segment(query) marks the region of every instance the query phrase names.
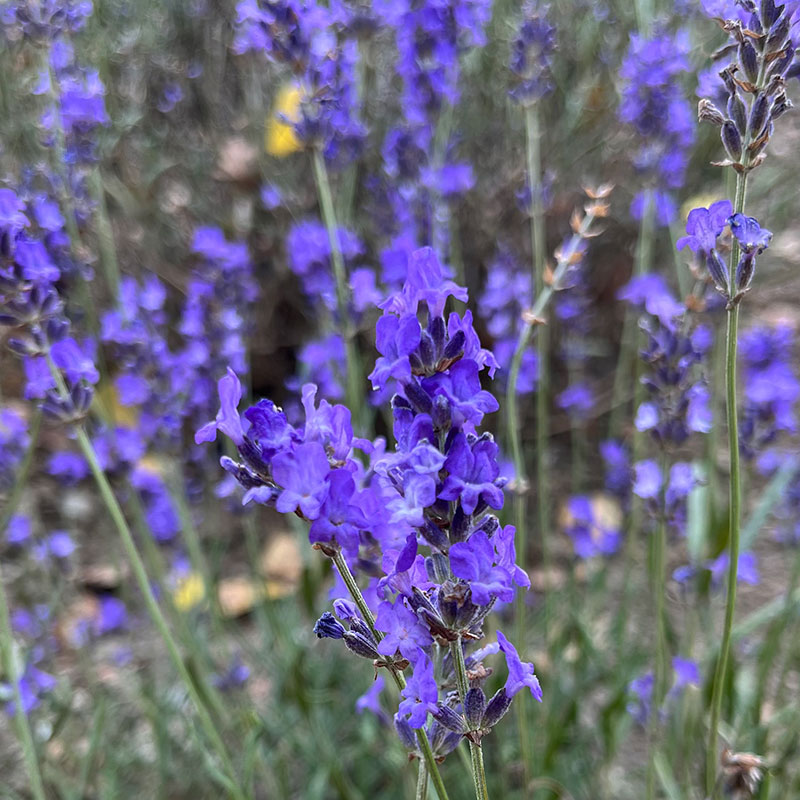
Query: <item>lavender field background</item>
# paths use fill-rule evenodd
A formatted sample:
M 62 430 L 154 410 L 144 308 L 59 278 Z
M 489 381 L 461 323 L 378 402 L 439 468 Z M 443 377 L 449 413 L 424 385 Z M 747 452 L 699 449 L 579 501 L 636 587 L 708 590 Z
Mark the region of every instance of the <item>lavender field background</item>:
M 567 0 L 558 3 L 468 0 L 0 0 L 0 797 L 32 800 L 130 798 L 398 798 L 788 799 L 800 796 L 800 404 L 800 302 L 798 201 L 800 1 L 794 0 Z

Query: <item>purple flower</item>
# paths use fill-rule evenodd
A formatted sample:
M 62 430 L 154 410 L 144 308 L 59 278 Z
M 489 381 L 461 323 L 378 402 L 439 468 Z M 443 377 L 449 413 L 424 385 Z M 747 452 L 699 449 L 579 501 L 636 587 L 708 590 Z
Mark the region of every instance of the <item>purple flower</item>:
M 411 380 L 411 371 L 409 356 L 420 345 L 421 329 L 415 314 L 407 314 L 401 317 L 390 314 L 386 314 L 378 320 L 376 328 L 376 346 L 381 356 L 377 359 L 375 367 L 369 377 L 375 390 L 383 389 L 391 378 L 403 382 Z
M 357 556 L 359 544 L 359 531 L 369 527 L 369 522 L 360 507 L 353 501 L 355 493 L 355 483 L 350 472 L 344 469 L 331 471 L 328 477 L 329 489 L 320 509 L 319 516 L 312 522 L 309 532 L 309 539 L 312 543 L 323 542 L 335 542 L 349 555 L 353 557 Z
M 391 514 L 391 523 L 403 522 L 416 527 L 424 525 L 425 518 L 424 509 L 435 502 L 436 494 L 436 482 L 431 476 L 417 473 L 413 470 L 408 470 L 403 473 L 402 494 L 389 502 L 388 509 Z
M 6 541 L 10 544 L 15 545 L 20 545 L 28 541 L 31 535 L 31 522 L 29 516 L 22 514 L 14 514 L 9 520 L 5 534 Z
M 383 722 L 387 721 L 387 715 L 380 705 L 380 696 L 385 686 L 385 682 L 382 675 L 378 675 L 372 683 L 369 689 L 357 699 L 355 707 L 358 714 L 362 714 L 366 711 L 370 711 Z
M 110 595 L 104 595 L 99 599 L 98 615 L 94 623 L 94 631 L 96 635 L 102 635 L 124 629 L 128 623 L 127 611 L 123 602 L 119 599 Z
M 755 554 L 749 551 L 740 552 L 737 568 L 737 581 L 756 586 L 760 581 Z M 712 583 L 719 586 L 727 576 L 730 560 L 729 552 L 725 550 L 717 558 L 710 561 L 705 565 L 711 573 Z
M 543 694 L 538 680 L 535 675 L 533 663 L 527 662 L 522 662 L 514 645 L 509 642 L 499 629 L 496 638 L 505 657 L 509 674 L 505 686 L 505 690 L 510 697 L 515 696 L 523 687 L 528 687 L 536 700 L 542 702 Z
M 632 278 L 618 293 L 619 299 L 626 300 L 635 306 L 644 307 L 648 313 L 658 318 L 665 327 L 673 328 L 675 318 L 680 316 L 685 312 L 685 307 L 675 300 L 662 275 L 648 274 Z
M 556 30 L 549 22 L 545 15 L 546 7 L 540 7 L 539 3 L 528 1 L 524 7 L 522 24 L 512 44 L 510 67 L 518 80 L 518 85 L 509 93 L 519 103 L 530 103 L 538 101 L 552 90 L 552 86 L 550 73 L 552 57 L 556 49 Z
M 643 499 L 654 499 L 658 497 L 663 481 L 661 470 L 657 463 L 652 460 L 645 460 L 639 462 L 634 465 L 635 476 L 634 480 L 633 491 L 637 496 Z
M 580 421 L 584 421 L 588 419 L 594 407 L 595 399 L 590 387 L 585 382 L 573 383 L 558 395 L 557 400 L 559 407 L 563 409 L 574 419 Z
M 526 571 L 516 564 L 515 529 L 513 525 L 507 525 L 495 533 L 492 540 L 496 553 L 497 565 L 509 571 L 513 578 L 513 582 L 518 586 L 526 589 L 530 588 L 530 579 Z
M 298 510 L 309 520 L 316 520 L 320 514 L 323 503 L 328 493 L 329 484 L 326 480 L 330 467 L 324 448 L 317 442 L 306 442 L 291 450 L 278 453 L 273 460 L 272 469 L 274 480 L 282 490 L 276 502 L 276 509 L 284 514 Z
M 408 717 L 408 724 L 414 729 L 420 729 L 425 725 L 428 714 L 437 710 L 438 688 L 434 676 L 433 663 L 425 654 L 420 651 L 419 658 L 415 660 L 413 674 L 407 680 L 406 687 L 402 689 L 401 694 L 403 698 L 397 712 Z
M 754 253 L 759 254 L 769 247 L 773 233 L 766 229 L 762 229 L 756 219 L 737 213 L 730 217 L 729 222 L 731 230 L 745 253 Z
M 214 441 L 218 430 L 226 434 L 237 446 L 241 445 L 244 439 L 244 431 L 238 409 L 242 394 L 241 383 L 233 370 L 228 366 L 227 374 L 218 381 L 218 390 L 220 402 L 220 408 L 214 421 L 208 423 L 198 430 L 195 435 L 195 440 L 197 444 Z
M 493 597 L 507 602 L 513 599 L 512 579 L 507 569 L 496 565 L 496 557 L 495 548 L 484 530 L 479 530 L 471 535 L 466 542 L 458 542 L 452 545 L 449 551 L 450 564 L 454 575 L 468 582 L 471 590 L 472 600 L 476 605 L 488 605 Z
M 496 483 L 499 473 L 499 466 L 497 462 L 498 445 L 488 436 L 482 437 L 470 445 L 465 434 L 459 432 L 451 443 L 444 466 L 449 473 L 439 494 L 440 498 L 446 500 L 459 500 L 465 513 L 472 514 L 481 500 L 494 509 L 499 510 L 503 505 L 503 491 Z
M 478 426 L 481 422 L 484 414 L 496 411 L 499 407 L 498 401 L 490 392 L 481 389 L 478 366 L 474 361 L 462 359 L 451 366 L 447 373 L 439 373 L 422 381 L 423 388 L 434 397 L 441 395 L 447 398 L 451 406 L 453 422 L 455 426 L 463 426 L 466 421 Z
M 425 657 L 421 649 L 432 644 L 433 640 L 427 629 L 422 625 L 414 612 L 408 609 L 402 597 L 398 597 L 393 603 L 384 601 L 379 605 L 375 623 L 376 628 L 386 634 L 379 643 L 377 649 L 380 654 L 387 656 L 392 656 L 398 651 L 405 658 L 413 663 L 421 657 Z
M 573 541 L 576 555 L 582 558 L 589 558 L 599 555 L 610 555 L 618 549 L 621 537 L 618 529 L 607 526 L 595 513 L 591 500 L 585 496 L 573 496 L 568 503 L 568 510 L 571 519 L 566 531 Z
M 69 534 L 65 531 L 55 531 L 48 537 L 47 544 L 50 553 L 57 558 L 68 558 L 74 551 L 76 546 Z
M 721 200 L 711 204 L 708 208 L 702 207 L 696 208 L 689 212 L 686 227 L 687 236 L 683 237 L 676 242 L 677 249 L 681 249 L 687 246 L 695 253 L 704 255 L 715 249 L 717 239 L 723 231 L 733 211 L 731 202 L 727 200 Z

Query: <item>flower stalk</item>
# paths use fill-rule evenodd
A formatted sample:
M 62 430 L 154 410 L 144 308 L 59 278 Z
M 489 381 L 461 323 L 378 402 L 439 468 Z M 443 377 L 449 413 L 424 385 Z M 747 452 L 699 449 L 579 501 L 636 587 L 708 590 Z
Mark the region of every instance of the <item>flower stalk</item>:
M 481 744 L 468 737 L 470 750 L 471 764 L 476 800 L 489 800 L 488 790 L 483 760 Z M 469 685 L 461 638 L 450 643 L 450 651 L 454 666 L 459 697 L 464 708 Z
M 336 215 L 324 156 L 318 146 L 313 151 L 313 163 L 315 180 L 323 219 L 328 235 L 336 292 L 340 331 L 345 346 L 346 362 L 346 383 L 345 388 L 346 404 L 352 411 L 356 420 L 360 415 L 363 403 L 360 388 L 358 357 L 355 346 L 354 333 L 348 307 L 349 295 L 348 278 L 340 243 Z
M 14 720 L 22 750 L 31 790 L 34 800 L 45 800 L 45 793 L 34 741 L 28 717 L 24 710 L 20 681 L 19 661 L 15 653 L 15 647 L 7 597 L 0 573 L 0 648 L 3 670 L 12 687 L 15 709 Z M 4 534 L 9 521 L 16 511 L 23 488 L 26 484 L 39 434 L 42 412 L 37 409 L 31 426 L 28 446 L 13 487 L 0 518 L 0 535 Z
M 105 474 L 99 462 L 90 438 L 82 426 L 76 425 L 75 430 L 76 439 L 119 535 L 139 588 L 144 598 L 148 612 L 164 642 L 170 659 L 194 705 L 204 732 L 223 765 L 230 794 L 236 800 L 247 800 L 247 794 L 239 787 L 231 758 L 208 709 L 206 704 L 182 658 L 178 647 L 151 587 L 144 564 L 136 546 L 130 528 Z M 45 358 L 61 399 L 69 398 L 69 391 L 60 372 L 54 363 L 51 355 L 47 353 Z
M 375 627 L 375 619 L 341 551 L 336 551 L 332 559 L 349 593 L 359 610 L 366 624 L 377 641 L 381 640 L 383 636 Z M 418 729 L 417 737 L 423 757 L 423 760 L 440 800 L 449 800 L 448 795 L 431 747 L 427 734 L 424 729 Z M 406 683 L 402 670 L 391 668 L 390 672 L 399 690 L 405 689 Z
M 729 484 L 729 558 L 725 614 L 719 655 L 713 681 L 709 738 L 706 769 L 706 786 L 711 797 L 715 790 L 717 765 L 718 730 L 725 681 L 730 658 L 731 636 L 736 600 L 738 567 L 740 543 L 741 505 L 741 486 L 737 399 L 737 348 L 739 303 L 730 303 L 727 312 L 726 351 L 726 410 L 728 434 L 730 473 Z M 747 172 L 737 173 L 736 194 L 734 208 L 734 213 L 742 213 L 744 209 L 747 183 Z M 736 296 L 735 276 L 739 255 L 738 240 L 734 236 L 729 263 L 730 297 Z

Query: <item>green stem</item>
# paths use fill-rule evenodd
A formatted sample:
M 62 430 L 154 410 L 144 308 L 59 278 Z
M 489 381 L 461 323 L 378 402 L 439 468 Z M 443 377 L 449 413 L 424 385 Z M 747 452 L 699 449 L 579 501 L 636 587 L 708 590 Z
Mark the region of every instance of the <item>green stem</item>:
M 332 559 L 353 600 L 356 604 L 366 623 L 377 642 L 383 638 L 381 633 L 377 631 L 372 613 L 348 565 L 341 552 L 337 552 Z M 417 731 L 417 737 L 426 767 L 440 800 L 449 800 L 449 798 L 425 730 L 422 728 Z M 398 689 L 402 690 L 406 685 L 402 670 L 393 668 L 389 670 Z
M 120 274 L 112 227 L 110 222 L 101 172 L 98 164 L 91 172 L 89 176 L 89 187 L 96 206 L 97 229 L 100 258 L 112 296 L 118 301 L 119 295 Z
M 3 669 L 12 686 L 15 709 L 13 714 L 19 740 L 22 747 L 25 764 L 30 783 L 30 788 L 35 800 L 42 800 L 46 798 L 34 741 L 27 713 L 23 709 L 23 702 L 20 684 L 19 660 L 16 654 L 8 604 L 5 589 L 2 583 L 2 575 L 0 575 L 0 647 L 2 651 Z M 6 530 L 4 525 L 0 530 L 0 535 Z
M 712 797 L 715 790 L 717 763 L 718 729 L 721 712 L 722 699 L 730 655 L 731 633 L 735 609 L 740 541 L 741 488 L 737 401 L 737 344 L 739 307 L 737 303 L 730 305 L 727 312 L 726 383 L 726 400 L 730 467 L 729 512 L 729 560 L 726 605 L 721 644 L 713 682 L 710 725 L 706 767 L 706 792 Z M 744 209 L 747 184 L 747 172 L 737 174 L 737 181 L 734 213 L 742 213 Z M 734 237 L 729 265 L 730 297 L 736 295 L 735 272 L 739 257 L 738 241 Z
M 75 436 L 122 542 L 127 557 L 151 618 L 166 646 L 168 654 L 194 705 L 202 726 L 210 742 L 216 751 L 227 773 L 231 795 L 238 800 L 246 800 L 246 796 L 238 786 L 232 761 L 225 745 L 215 725 L 203 698 L 198 689 L 182 658 L 177 644 L 171 633 L 151 587 L 144 564 L 134 541 L 132 533 L 95 452 L 90 439 L 83 427 L 75 425 Z M 46 359 L 58 392 L 63 399 L 70 396 L 63 377 L 50 356 L 47 352 Z
M 426 765 L 424 760 L 420 760 L 418 770 L 418 774 L 415 795 L 415 800 L 427 800 L 428 790 L 428 774 Z
M 349 298 L 349 286 L 345 263 L 341 250 L 336 217 L 327 170 L 322 152 L 316 147 L 313 151 L 313 161 L 315 180 L 323 219 L 328 235 L 335 283 L 340 330 L 345 345 L 346 359 L 346 401 L 356 422 L 359 418 L 362 405 L 360 373 L 354 338 L 354 333 L 350 319 L 348 304 Z
M 535 327 L 543 327 L 541 318 L 553 294 L 569 268 L 581 242 L 588 234 L 595 217 L 595 212 L 591 207 L 584 217 L 577 232 L 573 236 L 568 244 L 560 252 L 552 280 L 537 296 L 533 308 L 524 314 L 517 342 L 510 366 L 508 385 L 506 393 L 506 428 L 514 465 L 516 488 L 515 506 L 516 514 L 516 548 L 520 559 L 525 563 L 527 540 L 527 527 L 525 523 L 525 506 L 524 497 L 528 487 L 524 457 L 522 452 L 521 423 L 518 407 L 518 399 L 517 388 L 523 355 L 528 346 Z
M 481 745 L 469 738 L 472 771 L 476 800 L 489 800 L 488 790 L 483 762 L 482 749 Z M 461 637 L 455 641 L 450 643 L 450 650 L 453 661 L 459 697 L 464 708 L 466 695 L 469 689 L 469 685 L 463 651 Z
M 538 333 L 536 343 L 537 365 L 536 418 L 536 481 L 537 523 L 542 553 L 542 564 L 545 575 L 550 575 L 550 557 L 549 536 L 550 526 L 548 480 L 548 458 L 547 454 L 549 426 L 549 373 L 548 368 L 549 330 L 545 326 Z M 525 112 L 527 168 L 531 194 L 530 232 L 532 259 L 532 283 L 537 299 L 545 288 L 546 247 L 541 178 L 541 134 L 538 102 L 527 105 Z M 550 626 L 546 625 L 545 636 L 546 641 Z M 549 614 L 545 613 L 545 619 L 549 624 Z
M 649 755 L 646 798 L 652 800 L 655 796 L 655 780 L 656 776 L 655 759 L 657 752 L 657 739 L 660 709 L 666 693 L 669 654 L 666 631 L 665 590 L 666 532 L 666 457 L 662 456 L 660 465 L 663 478 L 660 517 L 653 544 L 652 579 L 656 625 L 656 647 L 655 670 L 650 717 L 648 727 Z
M 626 403 L 630 390 L 630 375 L 634 373 L 634 396 L 639 393 L 638 377 L 639 361 L 636 353 L 638 312 L 629 306 L 626 310 L 623 326 L 620 354 L 614 381 L 609 429 L 609 438 L 616 438 L 620 433 L 621 424 L 626 412 Z M 645 196 L 640 224 L 634 268 L 634 275 L 638 277 L 646 273 L 651 265 L 653 248 L 655 207 L 649 190 Z

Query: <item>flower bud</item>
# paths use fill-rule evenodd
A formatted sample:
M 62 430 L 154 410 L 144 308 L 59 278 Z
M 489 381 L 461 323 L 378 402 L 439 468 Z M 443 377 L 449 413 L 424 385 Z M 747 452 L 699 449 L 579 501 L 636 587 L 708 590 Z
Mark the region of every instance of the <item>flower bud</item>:
M 465 697 L 464 704 L 465 717 L 470 730 L 477 730 L 480 726 L 486 707 L 486 696 L 481 688 L 475 687 L 468 690 Z
M 335 618 L 333 614 L 329 612 L 325 612 L 317 621 L 314 626 L 313 630 L 318 638 L 323 638 L 342 639 L 346 631 L 339 621 Z
M 374 645 L 362 635 L 351 630 L 344 632 L 342 637 L 347 648 L 352 652 L 357 655 L 371 660 L 382 659 L 382 656 L 378 652 Z
M 725 120 L 721 130 L 721 138 L 724 146 L 730 158 L 734 161 L 738 162 L 742 154 L 742 138 L 738 131 L 736 126 L 732 120 Z
M 738 93 L 730 96 L 727 106 L 727 111 L 729 116 L 734 122 L 740 134 L 743 136 L 747 129 L 747 111 L 744 103 Z M 720 125 L 722 125 L 723 120 Z
M 443 726 L 449 730 L 458 733 L 464 733 L 466 730 L 463 717 L 452 709 L 440 703 L 437 706 L 436 711 L 432 712 L 432 716 Z
M 707 254 L 706 261 L 706 265 L 710 275 L 717 289 L 724 293 L 728 291 L 729 277 L 727 267 L 716 250 L 715 248 Z
M 417 353 L 423 368 L 427 372 L 434 367 L 435 357 L 433 340 L 427 331 L 422 331 L 419 345 Z
M 417 744 L 415 732 L 404 717 L 395 714 L 394 721 L 395 729 L 401 741 L 406 748 L 412 751 L 416 750 Z
M 749 288 L 754 275 L 756 259 L 755 252 L 744 252 L 741 257 L 737 266 L 735 275 L 737 292 L 742 292 Z
M 761 0 L 760 8 L 761 14 L 760 14 L 763 24 L 769 28 L 773 25 L 779 16 L 779 12 L 776 7 L 774 0 Z
M 505 688 L 501 688 L 491 699 L 486 707 L 481 724 L 481 728 L 488 729 L 496 725 L 506 713 L 510 707 L 512 698 L 507 693 Z
M 749 81 L 754 84 L 757 82 L 759 69 L 758 64 L 758 59 L 756 51 L 749 39 L 744 38 L 739 45 L 739 60 L 743 70 Z
M 454 335 L 447 343 L 443 352 L 442 361 L 446 363 L 451 362 L 461 356 L 463 353 L 465 342 L 465 335 L 462 330 L 458 330 Z
M 768 115 L 773 101 L 764 93 L 759 93 L 752 105 L 749 126 L 751 138 L 754 140 L 758 139 L 764 128 L 768 119 Z
M 428 394 L 414 379 L 404 385 L 405 392 L 410 402 L 419 413 L 430 413 L 433 407 L 432 399 Z
M 765 52 L 767 54 L 781 50 L 784 46 L 788 37 L 791 25 L 791 19 L 789 14 L 784 13 L 770 28 L 765 46 Z
M 433 317 L 429 323 L 428 330 L 434 346 L 437 357 L 441 354 L 446 342 L 446 331 L 445 322 L 442 317 Z
M 698 104 L 698 121 L 703 122 L 709 122 L 717 127 L 721 127 L 724 121 L 724 117 L 720 110 L 709 100 L 705 99 L 701 99 Z

